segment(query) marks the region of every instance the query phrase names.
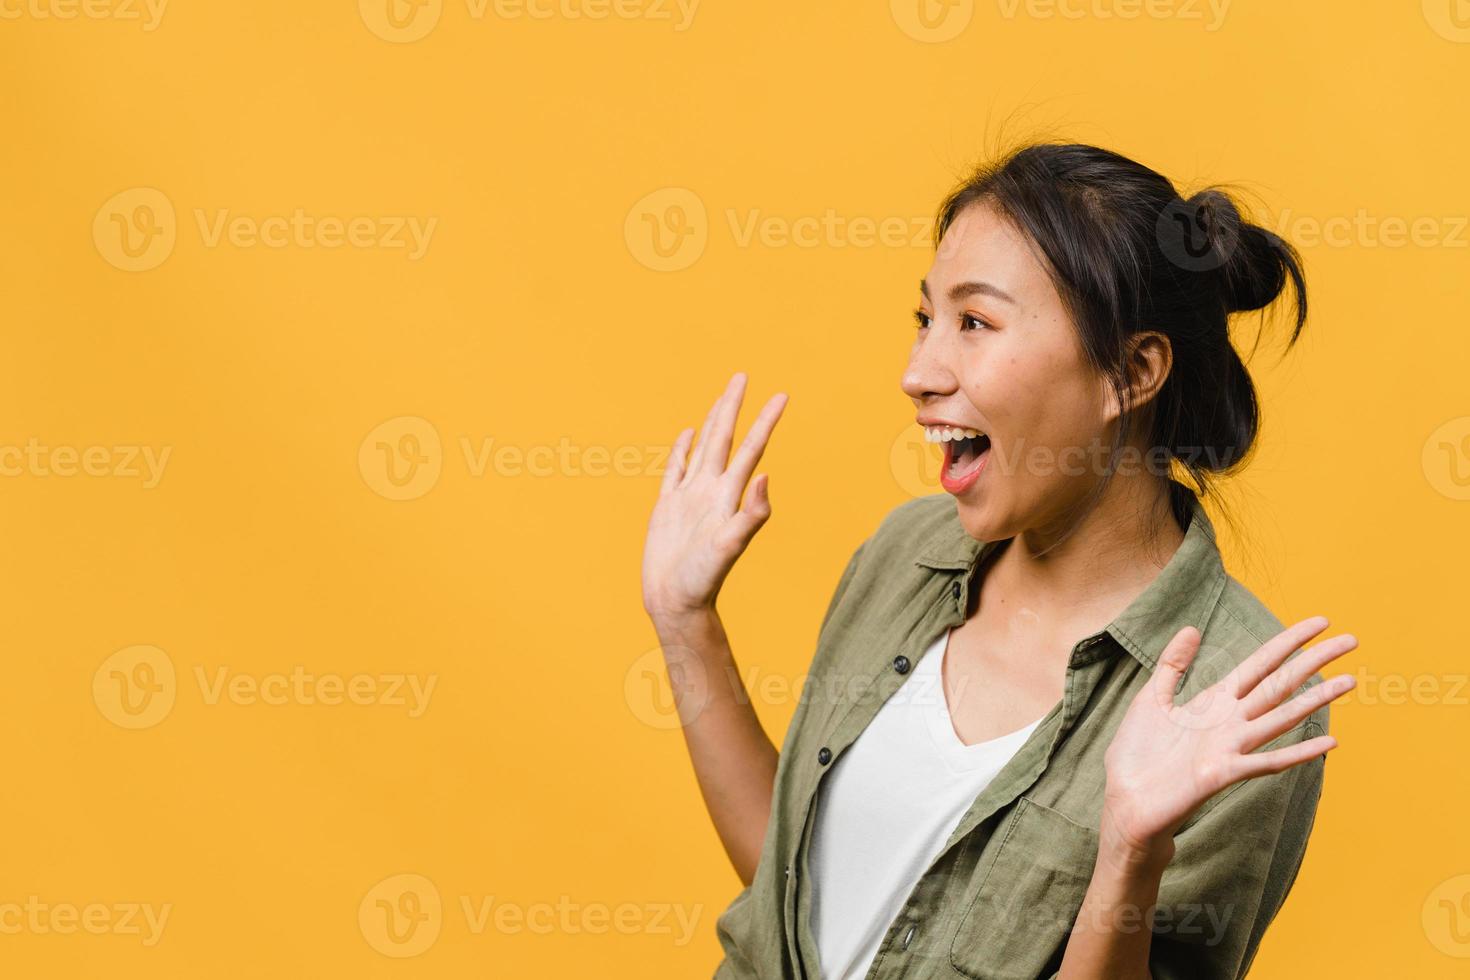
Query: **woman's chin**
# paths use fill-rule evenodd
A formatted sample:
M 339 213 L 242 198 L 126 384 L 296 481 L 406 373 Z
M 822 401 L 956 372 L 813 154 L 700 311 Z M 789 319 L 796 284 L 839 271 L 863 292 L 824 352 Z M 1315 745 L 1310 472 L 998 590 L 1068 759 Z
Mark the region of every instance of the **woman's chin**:
M 958 517 L 967 534 L 975 540 L 984 542 L 998 539 L 1000 530 L 998 523 L 991 514 L 991 509 L 986 501 L 969 499 L 967 495 L 960 495 L 955 497 Z

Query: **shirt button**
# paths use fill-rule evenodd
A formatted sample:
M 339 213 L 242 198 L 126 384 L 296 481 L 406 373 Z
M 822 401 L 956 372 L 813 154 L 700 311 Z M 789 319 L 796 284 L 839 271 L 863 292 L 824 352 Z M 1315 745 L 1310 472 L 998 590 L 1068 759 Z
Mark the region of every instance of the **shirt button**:
M 818 763 L 824 766 L 831 762 L 832 754 L 829 748 L 824 746 L 820 748 L 817 754 Z
M 902 941 L 902 949 L 907 950 L 916 931 L 916 925 L 910 925 Z
M 952 595 L 957 601 L 960 597 L 962 592 L 962 587 L 960 581 L 954 581 L 951 590 Z
M 893 667 L 896 672 L 900 674 L 907 674 L 911 666 L 909 659 L 903 655 L 897 655 L 893 661 Z

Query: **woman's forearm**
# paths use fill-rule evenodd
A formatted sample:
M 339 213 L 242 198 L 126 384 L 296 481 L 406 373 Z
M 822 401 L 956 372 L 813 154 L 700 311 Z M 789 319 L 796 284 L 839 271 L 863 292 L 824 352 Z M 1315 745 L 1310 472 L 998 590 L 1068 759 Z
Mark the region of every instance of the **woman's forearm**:
M 736 666 L 724 626 L 714 608 L 702 612 L 653 619 L 664 652 L 686 742 L 702 796 L 723 845 L 742 883 L 750 884 L 759 860 L 770 811 L 779 752 L 762 728 Z
M 1060 980 L 1150 980 L 1149 959 L 1152 937 L 1151 922 L 1163 873 L 1174 853 L 1172 838 L 1141 845 L 1122 838 L 1105 808 L 1100 827 L 1099 851 L 1090 885 L 1069 938 L 1059 973 Z

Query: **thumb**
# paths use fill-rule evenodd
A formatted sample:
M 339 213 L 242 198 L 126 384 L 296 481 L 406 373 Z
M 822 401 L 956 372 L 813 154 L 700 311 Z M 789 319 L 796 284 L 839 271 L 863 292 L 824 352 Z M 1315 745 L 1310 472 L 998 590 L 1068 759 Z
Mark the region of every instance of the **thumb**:
M 772 512 L 768 489 L 769 475 L 763 473 L 756 476 L 750 483 L 746 489 L 743 503 L 736 515 L 743 532 L 747 537 L 760 528 L 770 516 Z
M 1166 709 L 1173 706 L 1175 693 L 1183 676 L 1198 652 L 1202 638 L 1200 632 L 1192 626 L 1186 626 L 1176 633 L 1159 657 L 1158 664 L 1150 681 L 1150 689 L 1156 702 Z

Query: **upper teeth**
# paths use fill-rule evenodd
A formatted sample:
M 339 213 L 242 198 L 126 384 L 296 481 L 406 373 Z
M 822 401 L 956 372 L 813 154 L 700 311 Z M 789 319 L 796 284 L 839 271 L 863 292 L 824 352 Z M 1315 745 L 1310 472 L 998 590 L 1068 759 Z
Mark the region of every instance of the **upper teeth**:
M 945 426 L 924 426 L 926 441 L 931 442 L 943 442 L 966 438 L 977 438 L 982 434 L 973 429 Z

